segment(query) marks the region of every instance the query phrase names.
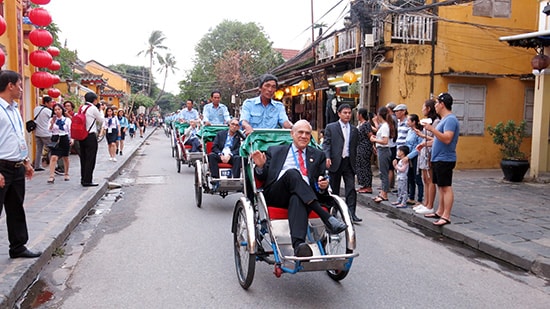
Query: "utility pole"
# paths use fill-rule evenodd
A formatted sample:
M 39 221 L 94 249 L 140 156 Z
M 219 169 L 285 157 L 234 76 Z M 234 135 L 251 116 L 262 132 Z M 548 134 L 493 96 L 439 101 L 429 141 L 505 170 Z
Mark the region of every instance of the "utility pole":
M 359 106 L 365 108 L 370 111 L 372 103 L 372 85 L 371 81 L 372 77 L 371 73 L 372 69 L 372 56 L 374 44 L 373 30 L 374 0 L 359 0 L 352 4 L 351 8 L 352 22 L 360 24 L 361 38 L 361 65 L 362 71 L 360 101 Z

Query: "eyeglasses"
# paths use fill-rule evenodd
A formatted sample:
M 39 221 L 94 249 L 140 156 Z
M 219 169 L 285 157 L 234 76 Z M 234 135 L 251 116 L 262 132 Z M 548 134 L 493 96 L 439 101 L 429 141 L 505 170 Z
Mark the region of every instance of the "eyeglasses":
M 239 126 L 239 124 L 237 123 L 230 123 L 230 126 Z

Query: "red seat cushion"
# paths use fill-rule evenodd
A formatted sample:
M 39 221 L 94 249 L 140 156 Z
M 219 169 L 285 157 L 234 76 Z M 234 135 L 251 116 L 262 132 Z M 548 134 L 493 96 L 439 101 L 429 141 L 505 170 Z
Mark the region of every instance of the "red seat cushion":
M 218 163 L 219 168 L 232 168 L 232 165 L 228 163 Z
M 206 143 L 206 153 L 209 154 L 213 151 L 212 150 L 213 143 L 214 142 L 210 141 Z
M 284 208 L 276 207 L 272 206 L 268 206 L 268 210 L 269 216 L 271 220 L 284 219 L 288 219 L 288 209 Z M 308 217 L 309 219 L 318 218 L 319 218 L 318 214 L 312 211 L 311 211 Z

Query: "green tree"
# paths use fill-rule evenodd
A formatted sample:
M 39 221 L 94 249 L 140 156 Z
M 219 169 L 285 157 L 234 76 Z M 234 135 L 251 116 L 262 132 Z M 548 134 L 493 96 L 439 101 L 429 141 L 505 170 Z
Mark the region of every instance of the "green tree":
M 223 20 L 217 27 L 209 31 L 199 42 L 195 48 L 196 56 L 194 60 L 194 66 L 183 81 L 179 83 L 181 92 L 179 96 L 182 100 L 189 98 L 198 99 L 208 97 L 213 89 L 221 90 L 223 101 L 227 102 L 232 95 L 237 94 L 246 89 L 254 88 L 257 77 L 284 62 L 280 53 L 273 50 L 272 45 L 262 27 L 255 23 L 243 23 L 236 21 Z
M 130 106 L 129 111 L 131 112 L 135 112 L 140 106 L 144 106 L 145 108 L 149 109 L 155 106 L 155 103 L 153 99 L 146 95 L 140 92 L 133 94 L 130 97 Z
M 159 30 L 154 30 L 151 34 L 148 40 L 148 46 L 146 50 L 140 51 L 137 55 L 143 55 L 149 58 L 149 83 L 147 89 L 147 94 L 151 96 L 153 91 L 151 91 L 153 82 L 152 70 L 153 70 L 154 59 L 158 57 L 159 53 L 158 52 L 159 49 L 164 49 L 164 50 L 168 49 L 166 46 L 162 45 L 166 38 L 163 33 Z
M 175 57 L 170 53 L 168 53 L 163 57 L 159 54 L 157 58 L 161 67 L 157 70 L 161 73 L 164 73 L 163 82 L 162 87 L 155 101 L 156 102 L 158 102 L 161 97 L 164 93 L 166 83 L 168 75 L 171 71 L 172 75 L 177 70 Z

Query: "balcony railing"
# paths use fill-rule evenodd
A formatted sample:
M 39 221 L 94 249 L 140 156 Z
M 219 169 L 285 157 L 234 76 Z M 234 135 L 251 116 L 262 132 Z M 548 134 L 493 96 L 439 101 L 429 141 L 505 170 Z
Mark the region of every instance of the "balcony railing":
M 424 16 L 408 14 L 392 15 L 392 42 L 411 43 L 424 44 L 431 41 L 433 36 L 433 25 L 434 21 L 433 18 Z

